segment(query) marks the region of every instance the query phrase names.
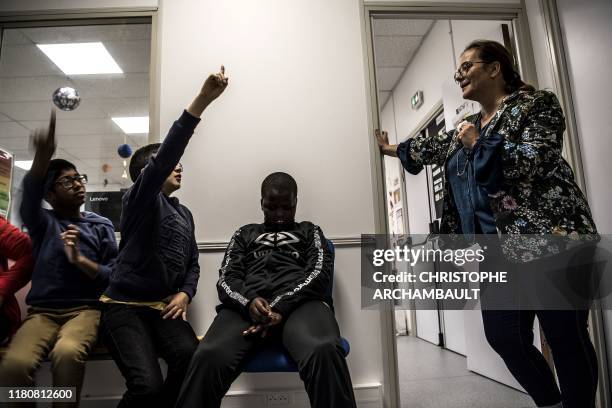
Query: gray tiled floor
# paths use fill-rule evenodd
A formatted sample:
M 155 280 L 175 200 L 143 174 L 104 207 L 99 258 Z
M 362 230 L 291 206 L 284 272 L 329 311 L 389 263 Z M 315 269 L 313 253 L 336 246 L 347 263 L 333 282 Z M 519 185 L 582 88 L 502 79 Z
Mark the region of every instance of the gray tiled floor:
M 450 351 L 442 349 L 430 343 L 411 336 L 397 336 L 400 391 L 402 408 L 530 408 L 534 407 L 532 400 L 525 394 L 467 370 L 465 357 Z

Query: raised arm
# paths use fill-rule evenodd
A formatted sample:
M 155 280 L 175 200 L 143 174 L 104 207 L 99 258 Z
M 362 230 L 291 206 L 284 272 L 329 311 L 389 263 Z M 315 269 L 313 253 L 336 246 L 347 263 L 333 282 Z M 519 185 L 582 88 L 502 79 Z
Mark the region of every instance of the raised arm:
M 52 109 L 48 128 L 36 130 L 33 134 L 33 143 L 35 150 L 35 154 L 31 168 L 24 178 L 23 185 L 23 197 L 20 208 L 20 214 L 23 221 L 31 232 L 44 220 L 44 214 L 41 205 L 45 192 L 45 178 L 49 164 L 56 150 L 56 141 L 55 137 L 56 115 L 55 110 Z
M 191 104 L 178 120 L 174 122 L 157 153 L 150 161 L 129 191 L 128 206 L 145 206 L 155 199 L 161 190 L 164 182 L 176 167 L 183 154 L 204 110 L 216 99 L 221 95 L 227 86 L 228 80 L 224 73 L 223 65 L 219 73 L 210 75 L 206 80 Z
M 403 167 L 412 174 L 417 174 L 422 170 L 424 165 L 429 165 L 434 164 L 443 165 L 449 148 L 453 140 L 454 131 L 433 135 L 425 136 L 420 134 L 397 145 L 393 145 L 389 144 L 388 135 L 386 131 L 381 131 L 377 129 L 375 134 L 381 153 L 393 157 L 398 157 L 402 163 Z

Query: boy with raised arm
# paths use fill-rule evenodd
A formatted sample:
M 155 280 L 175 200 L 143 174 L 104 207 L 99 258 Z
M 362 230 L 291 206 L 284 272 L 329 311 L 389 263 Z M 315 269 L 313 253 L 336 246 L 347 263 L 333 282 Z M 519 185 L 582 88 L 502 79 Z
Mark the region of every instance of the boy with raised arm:
M 50 359 L 54 387 L 76 387 L 76 403 L 55 403 L 54 407 L 77 407 L 85 369 L 85 359 L 96 341 L 100 317 L 99 298 L 107 283 L 117 250 L 112 221 L 93 213 L 79 211 L 85 200 L 86 176 L 79 174 L 74 164 L 62 159 L 51 159 L 56 149 L 55 134 L 55 114 L 53 110 L 48 130 L 35 132 L 34 143 L 36 151 L 31 169 L 23 179 L 23 197 L 20 209 L 21 217 L 31 236 L 35 263 L 32 275 L 31 287 L 25 302 L 30 306 L 27 317 L 13 338 L 0 365 L 0 381 L 3 386 L 33 386 L 35 371 L 46 356 Z M 52 209 L 43 209 L 41 205 L 43 198 L 51 205 Z M 18 407 L 35 406 L 29 403 L 17 403 Z
M 101 298 L 105 305 L 103 309 L 104 341 L 125 379 L 128 387 L 118 407 L 172 407 L 174 403 L 192 355 L 197 346 L 196 334 L 186 320 L 187 306 L 195 294 L 199 277 L 198 251 L 195 239 L 192 213 L 171 194 L 181 187 L 183 168 L 179 161 L 205 108 L 225 90 L 228 81 L 221 66 L 221 73 L 210 75 L 191 105 L 172 126 L 162 144 L 147 145 L 137 150 L 130 161 L 130 175 L 135 184 L 124 194 L 120 227 L 122 236 L 116 266 L 110 278 L 109 287 Z M 163 358 L 168 366 L 167 377 L 163 379 L 158 357 Z

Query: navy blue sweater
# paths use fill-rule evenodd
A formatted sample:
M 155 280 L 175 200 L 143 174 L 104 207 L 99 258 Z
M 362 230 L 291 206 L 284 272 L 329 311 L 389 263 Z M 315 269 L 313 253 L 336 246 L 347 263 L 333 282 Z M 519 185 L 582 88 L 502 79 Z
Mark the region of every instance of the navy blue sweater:
M 179 119 L 174 123 L 156 155 L 144 169 L 134 184 L 124 195 L 120 225 L 121 237 L 119 253 L 115 267 L 111 274 L 109 286 L 105 293 L 109 298 L 119 301 L 159 301 L 180 291 L 185 292 L 191 299 L 195 294 L 199 277 L 198 251 L 195 239 L 192 213 L 175 198 L 165 196 L 161 191 L 164 182 L 177 165 L 199 120 L 185 111 Z
M 59 219 L 55 212 L 41 207 L 44 191 L 44 180 L 39 180 L 28 173 L 23 180 L 23 197 L 20 209 L 21 217 L 27 227 L 32 240 L 35 264 L 32 276 L 31 288 L 26 298 L 26 303 L 32 306 L 58 308 L 67 308 L 97 303 L 100 295 L 106 287 L 112 266 L 117 253 L 117 248 L 112 221 L 91 212 L 82 212 L 80 218 Z M 60 234 L 67 230 L 69 224 L 75 224 L 80 230 L 78 246 L 82 255 L 99 264 L 99 272 L 93 280 L 77 267 L 68 261 Z

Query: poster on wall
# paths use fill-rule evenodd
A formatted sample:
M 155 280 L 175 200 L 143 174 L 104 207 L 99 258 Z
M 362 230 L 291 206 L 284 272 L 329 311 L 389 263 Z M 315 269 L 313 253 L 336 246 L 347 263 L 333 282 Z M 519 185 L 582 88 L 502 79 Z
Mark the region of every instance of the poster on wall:
M 11 189 L 13 166 L 13 155 L 6 150 L 0 147 L 0 216 L 4 218 L 8 218 L 11 201 Z
M 480 105 L 476 102 L 464 99 L 463 98 L 461 90 L 453 80 L 448 80 L 443 83 L 442 90 L 443 107 L 447 132 L 455 129 L 459 123 L 463 121 L 466 117 L 479 112 L 480 110 Z

